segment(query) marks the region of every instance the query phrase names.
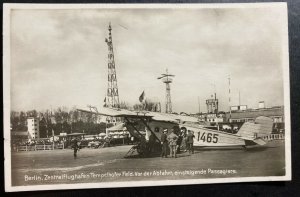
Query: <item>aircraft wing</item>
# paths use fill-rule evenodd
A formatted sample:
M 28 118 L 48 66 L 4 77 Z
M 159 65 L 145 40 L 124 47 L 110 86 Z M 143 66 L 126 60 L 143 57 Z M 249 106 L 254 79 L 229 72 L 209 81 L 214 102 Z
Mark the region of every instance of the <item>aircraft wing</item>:
M 152 116 L 152 119 L 158 121 L 172 122 L 179 123 L 189 122 L 192 123 L 198 123 L 198 118 L 190 116 L 186 116 L 174 114 L 163 113 L 157 112 L 149 112 L 148 115 Z
M 157 112 L 149 112 L 149 115 L 152 116 L 152 120 L 160 121 L 165 122 L 173 122 L 178 123 L 178 121 L 169 114 Z
M 79 111 L 87 113 L 91 113 L 93 114 L 106 116 L 119 117 L 133 117 L 131 118 L 137 117 L 135 118 L 142 117 L 153 117 L 147 114 L 149 113 L 143 112 L 137 112 L 123 109 L 111 108 L 100 108 L 102 109 L 98 109 L 98 112 L 90 111 L 92 110 L 80 109 L 76 109 Z
M 145 117 L 150 118 L 153 120 L 165 122 L 172 122 L 176 123 L 189 122 L 194 122 L 194 123 L 198 122 L 198 119 L 194 117 L 171 114 L 157 112 L 141 111 L 132 111 L 124 109 L 110 108 L 100 108 L 97 113 L 88 109 L 76 109 L 79 111 L 87 113 L 91 113 L 93 114 L 106 116 L 119 117 L 139 118 Z
M 172 116 L 181 122 L 186 122 L 195 123 L 199 123 L 199 121 L 197 117 L 189 116 L 180 115 L 172 114 Z

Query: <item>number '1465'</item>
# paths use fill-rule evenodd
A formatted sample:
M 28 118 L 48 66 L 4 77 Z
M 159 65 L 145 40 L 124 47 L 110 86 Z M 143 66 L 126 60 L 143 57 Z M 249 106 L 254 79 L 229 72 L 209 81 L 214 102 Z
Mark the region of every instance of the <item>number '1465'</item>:
M 218 134 L 207 133 L 203 132 L 202 135 L 199 131 L 198 133 L 198 141 L 202 140 L 204 142 L 213 143 L 217 143 L 218 141 Z

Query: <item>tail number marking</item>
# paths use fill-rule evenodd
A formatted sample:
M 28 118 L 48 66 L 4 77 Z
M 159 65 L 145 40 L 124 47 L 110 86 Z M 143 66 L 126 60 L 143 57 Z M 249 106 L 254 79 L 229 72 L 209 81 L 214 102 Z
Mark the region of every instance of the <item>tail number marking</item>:
M 217 143 L 218 141 L 218 136 L 220 135 L 216 134 L 215 134 L 203 132 L 201 136 L 200 132 L 198 132 L 198 141 L 202 140 L 204 142 L 213 143 Z

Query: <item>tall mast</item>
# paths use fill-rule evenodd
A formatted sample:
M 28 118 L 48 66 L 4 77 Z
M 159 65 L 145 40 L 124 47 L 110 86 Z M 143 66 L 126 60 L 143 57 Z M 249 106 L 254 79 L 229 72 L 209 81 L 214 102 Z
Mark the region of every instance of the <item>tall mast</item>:
M 239 107 L 241 105 L 241 101 L 240 92 L 239 90 Z
M 201 112 L 200 107 L 200 99 L 198 95 L 198 104 L 199 116 Z
M 231 95 L 230 84 L 231 86 L 230 81 L 231 81 L 230 74 L 228 78 L 229 87 L 228 91 L 229 95 L 229 111 L 230 115 L 229 120 L 230 122 L 231 116 Z
M 108 29 L 109 34 L 105 41 L 107 43 L 108 47 L 108 84 L 107 93 L 105 101 L 106 106 L 111 107 L 118 108 L 120 107 L 119 102 L 119 95 L 117 83 L 117 79 L 116 72 L 113 47 L 112 38 L 112 31 L 111 24 L 109 24 Z
M 166 108 L 165 112 L 168 113 L 172 113 L 172 107 L 171 96 L 171 92 L 170 83 L 172 83 L 172 78 L 170 78 L 176 76 L 174 75 L 168 74 L 168 69 L 166 69 L 166 73 L 164 74 L 160 74 L 163 76 L 159 77 L 158 78 L 158 79 L 162 79 L 163 83 L 167 84 L 166 85 Z

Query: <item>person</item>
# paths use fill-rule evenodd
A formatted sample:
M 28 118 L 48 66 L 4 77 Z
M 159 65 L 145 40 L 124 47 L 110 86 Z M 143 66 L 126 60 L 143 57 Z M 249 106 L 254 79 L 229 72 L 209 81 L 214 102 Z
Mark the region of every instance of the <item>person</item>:
M 176 150 L 177 154 L 179 154 L 181 149 L 181 145 L 183 140 L 183 136 L 181 131 L 180 130 L 178 137 L 176 144 L 177 142 L 177 149 Z
M 149 146 L 149 153 L 152 153 L 153 151 L 154 146 L 156 141 L 156 139 L 154 135 L 155 134 L 150 133 L 148 144 Z
M 180 147 L 181 145 L 181 151 L 182 149 L 185 153 L 187 150 L 187 142 L 186 144 L 187 138 L 186 130 L 187 129 L 183 128 L 181 129 L 182 141 Z
M 166 128 L 165 130 L 164 128 L 163 133 L 161 136 L 161 142 L 162 148 L 161 157 L 163 157 L 167 158 L 167 149 L 168 145 L 167 134 L 168 130 Z
M 128 146 L 130 143 L 130 139 L 129 134 L 125 134 L 125 138 Z
M 79 141 L 76 137 L 73 141 L 74 156 L 74 158 L 77 158 L 77 150 L 78 152 L 80 148 L 79 145 Z
M 174 158 L 178 157 L 176 155 L 177 143 L 178 137 L 175 133 L 175 131 L 173 127 L 170 134 L 171 135 L 168 135 L 167 139 L 169 143 L 170 153 L 170 157 L 176 157 Z
M 105 141 L 104 144 L 105 142 L 104 147 L 110 147 L 111 143 L 111 141 L 110 136 L 105 136 L 104 140 L 105 138 Z
M 192 131 L 188 130 L 187 139 L 186 143 L 187 142 L 188 151 L 189 149 L 189 154 L 192 154 L 190 153 L 194 154 L 194 150 L 193 146 L 194 138 L 195 137 Z

